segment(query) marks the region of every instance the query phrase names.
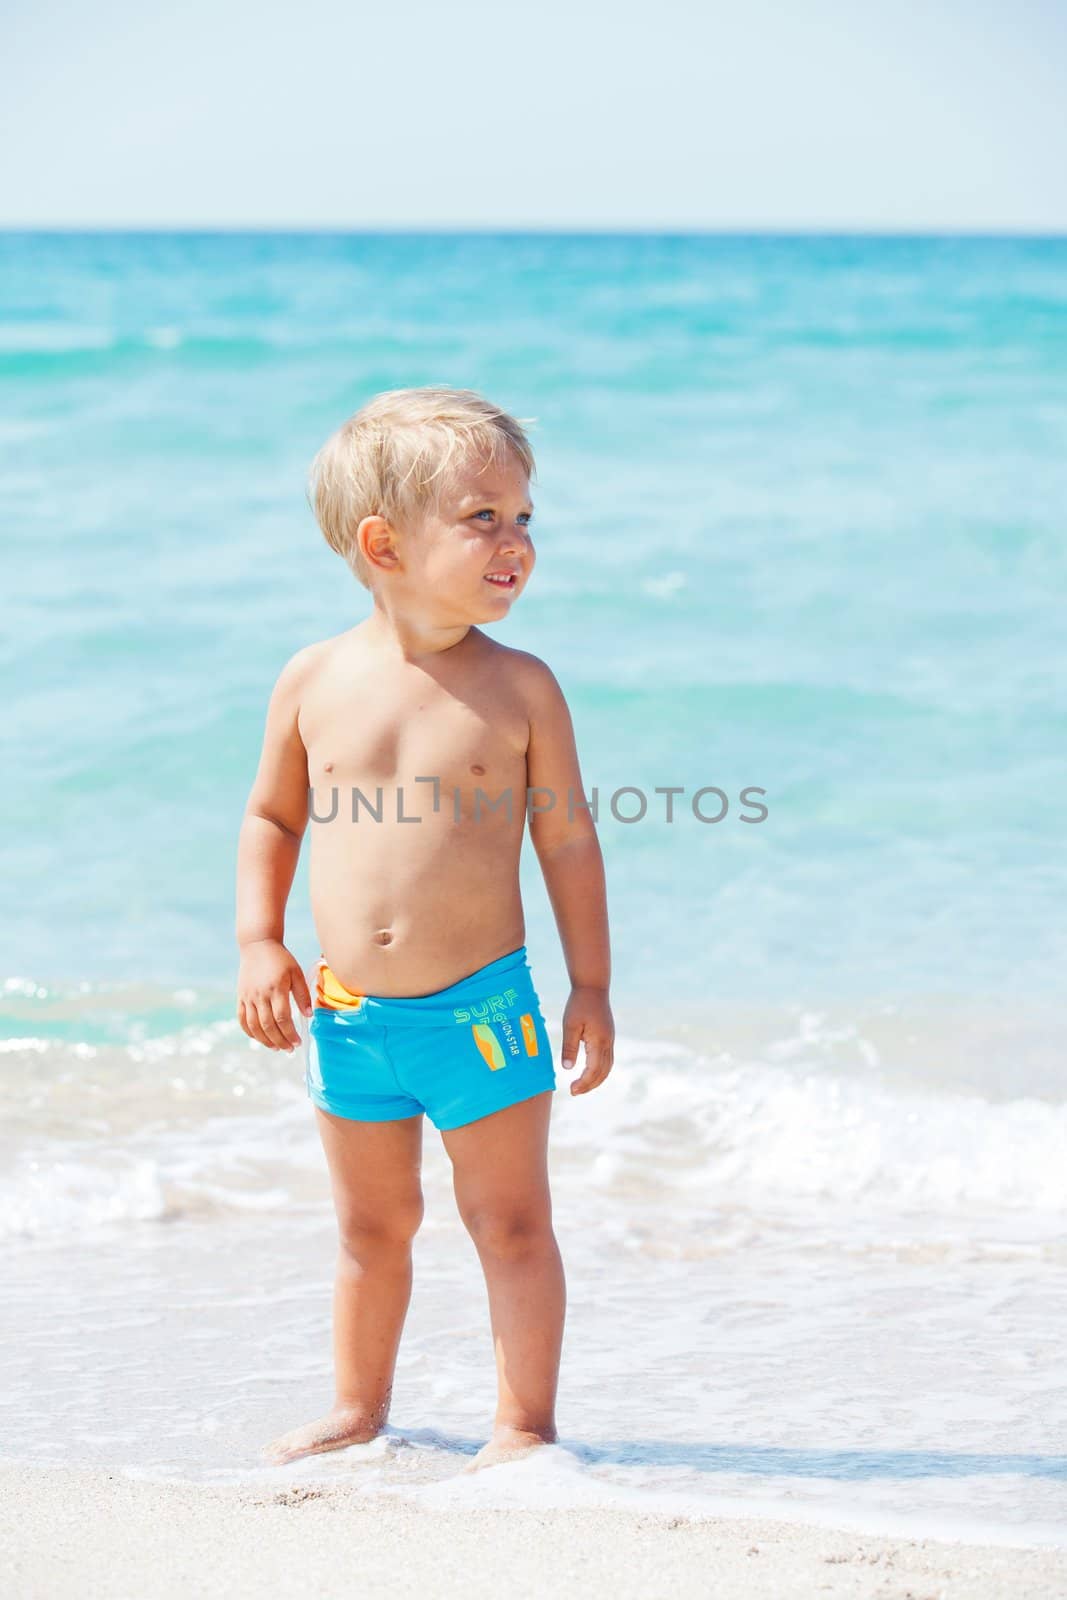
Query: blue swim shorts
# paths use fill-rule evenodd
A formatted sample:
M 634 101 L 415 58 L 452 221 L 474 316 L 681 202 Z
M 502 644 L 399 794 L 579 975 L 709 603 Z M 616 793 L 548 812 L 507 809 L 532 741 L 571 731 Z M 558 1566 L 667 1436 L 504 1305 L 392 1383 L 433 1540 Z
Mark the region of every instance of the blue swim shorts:
M 376 997 L 345 989 L 321 957 L 318 964 L 315 1000 L 309 1031 L 306 1081 L 307 1093 L 316 1106 L 341 1118 L 389 1122 L 426 1113 L 438 1130 L 449 1131 L 556 1087 L 551 1048 L 524 945 L 443 990 L 419 997 Z

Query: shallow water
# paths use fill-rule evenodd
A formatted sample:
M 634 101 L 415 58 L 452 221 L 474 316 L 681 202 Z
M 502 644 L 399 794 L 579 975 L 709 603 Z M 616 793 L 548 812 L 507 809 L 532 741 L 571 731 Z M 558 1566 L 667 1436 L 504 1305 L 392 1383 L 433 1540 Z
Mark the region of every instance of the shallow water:
M 1067 1245 L 1063 1239 L 1065 1107 L 1038 1098 L 998 1101 L 970 1092 L 903 1085 L 871 1063 L 847 1073 L 826 1064 L 810 1021 L 756 1057 L 737 1047 L 709 1057 L 684 1044 L 621 1038 L 615 1070 L 594 1099 L 557 1094 L 552 1117 L 554 1219 L 568 1277 L 568 1316 L 559 1405 L 560 1449 L 517 1478 L 452 1479 L 489 1434 L 495 1378 L 483 1284 L 473 1247 L 456 1214 L 447 1155 L 428 1125 L 423 1170 L 428 1212 L 415 1246 L 415 1288 L 401 1349 L 388 1433 L 375 1444 L 278 1470 L 259 1455 L 266 1440 L 330 1407 L 330 1292 L 336 1240 L 325 1172 L 297 1057 L 265 1055 L 229 1023 L 202 1024 L 134 1044 L 8 1049 L 6 1067 L 34 1074 L 30 1100 L 5 1106 L 5 1337 L 0 1338 L 0 1387 L 8 1396 L 5 1451 L 44 1460 L 113 1463 L 150 1476 L 237 1483 L 355 1475 L 367 1493 L 521 1498 L 528 1504 L 643 1503 L 690 1515 L 731 1506 L 889 1528 L 1036 1543 L 1053 1539 L 1067 1509 L 1060 1319 L 1067 1311 Z

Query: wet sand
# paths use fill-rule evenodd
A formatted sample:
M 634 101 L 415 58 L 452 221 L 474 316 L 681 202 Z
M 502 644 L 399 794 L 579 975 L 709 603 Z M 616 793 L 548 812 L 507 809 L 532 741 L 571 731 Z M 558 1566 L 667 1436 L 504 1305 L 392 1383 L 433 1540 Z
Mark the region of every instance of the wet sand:
M 894 1600 L 1052 1600 L 1067 1596 L 1067 1549 L 1029 1549 L 892 1538 L 751 1519 L 685 1518 L 620 1510 L 446 1510 L 364 1499 L 345 1485 L 288 1482 L 282 1472 L 276 1489 L 240 1489 L 146 1482 L 98 1469 L 43 1467 L 0 1463 L 0 1590 L 20 1600 L 180 1600 L 243 1600 L 262 1595 L 424 1597 L 436 1600 L 511 1600 L 576 1593 L 593 1600 L 645 1600 L 649 1596 L 715 1596 L 715 1600 L 813 1600 L 824 1596 Z

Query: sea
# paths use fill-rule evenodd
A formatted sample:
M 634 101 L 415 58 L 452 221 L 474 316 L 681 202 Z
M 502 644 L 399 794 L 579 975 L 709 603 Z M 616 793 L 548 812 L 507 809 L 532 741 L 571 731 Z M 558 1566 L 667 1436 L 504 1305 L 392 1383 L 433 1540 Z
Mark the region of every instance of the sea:
M 686 1517 L 735 1513 L 896 1533 L 1067 1546 L 1067 1074 L 1065 1070 L 1067 670 L 1067 238 L 510 233 L 9 233 L 0 234 L 0 523 L 4 552 L 0 970 L 0 1384 L 3 1458 L 213 1485 L 337 1481 L 430 1504 L 628 1506 Z M 255 1046 L 235 1021 L 234 854 L 273 680 L 290 654 L 367 616 L 370 599 L 324 542 L 305 500 L 308 464 L 327 434 L 378 390 L 440 383 L 478 389 L 526 421 L 537 459 L 534 578 L 495 636 L 549 662 L 567 696 L 607 864 L 617 1064 L 600 1089 L 574 1098 L 560 1069 L 550 1142 L 554 1219 L 569 1289 L 555 1444 L 509 1466 L 462 1473 L 491 1430 L 496 1380 L 484 1282 L 453 1197 L 446 1151 L 426 1123 L 423 1221 L 388 1427 L 373 1443 L 277 1469 L 262 1461 L 265 1442 L 329 1409 L 335 1218 L 300 1058 Z M 557 1056 L 568 974 L 530 843 L 522 860 L 527 955 Z M 290 902 L 286 939 L 305 965 L 318 955 L 302 861 Z

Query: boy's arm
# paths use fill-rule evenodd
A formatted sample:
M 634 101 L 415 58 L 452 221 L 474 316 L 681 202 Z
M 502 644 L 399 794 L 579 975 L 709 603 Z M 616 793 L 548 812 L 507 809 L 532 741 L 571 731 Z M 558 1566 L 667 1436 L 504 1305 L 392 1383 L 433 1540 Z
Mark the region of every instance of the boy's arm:
M 270 699 L 261 756 L 240 829 L 237 852 L 236 937 L 242 954 L 238 984 L 238 1017 L 249 1036 L 273 1048 L 299 1047 L 300 1041 L 290 1014 L 289 997 L 291 991 L 305 1014 L 311 1014 L 310 996 L 302 969 L 284 945 L 285 910 L 308 820 L 308 775 L 306 751 L 297 725 L 302 691 L 318 648 L 313 646 L 296 654 L 281 671 Z
M 576 1063 L 578 1042 L 584 1042 L 587 1065 L 570 1092 L 583 1094 L 603 1081 L 613 1065 L 614 1027 L 608 997 L 610 978 L 610 944 L 603 859 L 592 816 L 587 809 L 570 713 L 559 684 L 546 664 L 528 655 L 525 670 L 529 727 L 527 758 L 531 839 L 537 854 L 558 927 L 572 989 L 563 1020 L 563 1067 L 568 1070 Z

